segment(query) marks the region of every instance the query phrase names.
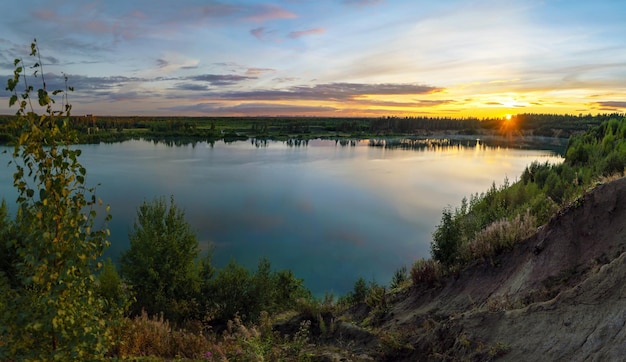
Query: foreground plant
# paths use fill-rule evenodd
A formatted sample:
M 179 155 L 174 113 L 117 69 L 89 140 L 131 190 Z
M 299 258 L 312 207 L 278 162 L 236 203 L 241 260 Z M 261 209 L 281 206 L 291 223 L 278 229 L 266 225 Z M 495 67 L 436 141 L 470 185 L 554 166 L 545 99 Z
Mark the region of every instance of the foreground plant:
M 96 209 L 99 203 L 92 188 L 85 187 L 86 170 L 78 161 L 81 151 L 70 146 L 76 138 L 69 125 L 71 107 L 66 94 L 73 89 L 66 84 L 65 90 L 48 91 L 36 40 L 31 45 L 30 56 L 35 59 L 32 76 L 27 77 L 24 62 L 16 58 L 13 78 L 9 79 L 6 89 L 11 92 L 10 106 L 19 106 L 12 127 L 16 137 L 12 163 L 15 164 L 14 185 L 18 193 L 15 219 L 10 225 L 11 233 L 2 239 L 6 270 L 0 270 L 0 283 L 3 287 L 0 310 L 0 360 L 76 360 L 95 359 L 103 356 L 108 344 L 106 323 L 102 310 L 102 303 L 95 292 L 95 272 L 100 266 L 98 260 L 107 245 L 108 228 L 95 229 Z M 55 110 L 53 96 L 62 95 L 61 110 Z M 42 85 L 36 90 L 29 82 L 34 78 Z M 111 218 L 108 214 L 100 220 L 105 223 Z

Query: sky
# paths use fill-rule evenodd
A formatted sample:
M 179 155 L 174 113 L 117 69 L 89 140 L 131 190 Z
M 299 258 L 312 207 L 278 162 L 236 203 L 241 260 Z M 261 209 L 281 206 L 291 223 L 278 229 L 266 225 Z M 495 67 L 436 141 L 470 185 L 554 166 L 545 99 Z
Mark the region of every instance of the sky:
M 584 114 L 626 112 L 626 0 L 608 0 L 244 0 L 224 1 L 202 0 L 22 0 L 12 6 L 4 6 L 0 28 L 0 74 L 5 80 L 12 76 L 14 59 L 21 58 L 29 66 L 37 60 L 29 56 L 31 40 L 37 38 L 47 89 L 63 88 L 63 74 L 75 91 L 68 95 L 75 115 L 84 114 L 127 116 L 302 116 L 335 117 L 424 116 L 441 117 L 504 117 L 508 114 L 533 113 Z M 8 107 L 10 94 L 1 87 L 0 114 L 13 114 L 17 109 Z

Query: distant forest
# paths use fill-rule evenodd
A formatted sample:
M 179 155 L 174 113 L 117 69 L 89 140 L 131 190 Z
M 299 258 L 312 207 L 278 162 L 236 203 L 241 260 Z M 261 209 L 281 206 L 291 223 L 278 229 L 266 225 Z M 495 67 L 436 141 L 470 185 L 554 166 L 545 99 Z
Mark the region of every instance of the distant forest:
M 122 117 L 87 115 L 69 117 L 69 122 L 77 133 L 77 143 L 113 142 L 136 138 L 171 138 L 214 141 L 219 140 L 232 141 L 251 138 L 283 140 L 292 138 L 307 139 L 332 137 L 341 138 L 365 138 L 387 136 L 427 136 L 435 134 L 460 134 L 469 135 L 500 134 L 510 136 L 539 136 L 565 138 L 582 133 L 612 118 L 624 117 L 622 113 L 590 115 L 520 114 L 507 118 L 486 118 L 414 117 L 347 118 L 295 117 Z M 19 132 L 10 128 L 10 121 L 14 116 L 0 116 L 0 143 L 10 143 Z

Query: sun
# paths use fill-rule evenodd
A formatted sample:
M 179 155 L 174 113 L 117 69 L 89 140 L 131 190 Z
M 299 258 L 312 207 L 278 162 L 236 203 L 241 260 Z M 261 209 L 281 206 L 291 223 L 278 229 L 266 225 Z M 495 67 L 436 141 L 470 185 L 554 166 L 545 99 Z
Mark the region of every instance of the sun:
M 517 132 L 517 120 L 516 116 L 510 114 L 506 114 L 502 119 L 500 127 L 500 131 L 502 134 L 506 134 L 510 135 Z

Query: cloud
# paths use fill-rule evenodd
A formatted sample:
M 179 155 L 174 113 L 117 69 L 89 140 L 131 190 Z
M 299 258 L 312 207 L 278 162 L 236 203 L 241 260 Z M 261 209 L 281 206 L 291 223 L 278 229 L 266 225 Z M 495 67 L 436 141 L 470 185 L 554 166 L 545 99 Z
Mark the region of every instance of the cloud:
M 301 37 L 310 35 L 321 34 L 325 32 L 325 28 L 312 28 L 314 29 L 310 29 L 301 31 L 294 31 L 289 33 L 288 37 L 294 39 L 300 38 Z
M 74 88 L 74 92 L 69 92 L 68 96 L 71 104 L 79 105 L 83 102 L 89 102 L 97 100 L 97 102 L 116 101 L 124 101 L 140 99 L 144 99 L 161 96 L 158 91 L 154 91 L 150 89 L 140 89 L 136 85 L 146 82 L 153 82 L 154 80 L 145 78 L 120 76 L 102 77 L 92 77 L 77 75 L 67 75 L 68 79 L 67 85 Z M 52 73 L 45 73 L 46 87 L 48 91 L 59 90 L 66 90 L 65 79 L 63 75 Z M 37 88 L 42 86 L 34 79 L 30 79 L 30 84 Z M 61 95 L 57 95 L 55 99 L 60 100 Z
M 415 108 L 432 107 L 454 103 L 456 102 L 452 100 L 417 100 L 413 102 L 382 101 L 366 99 L 362 100 L 359 99 L 352 102 L 364 106 L 366 105 L 371 106 L 389 107 L 400 108 Z
M 221 18 L 230 16 L 241 12 L 242 11 L 241 7 L 236 5 L 214 1 L 208 1 L 208 4 L 189 9 L 185 12 L 196 14 L 198 14 L 204 18 Z
M 365 95 L 407 95 L 428 94 L 441 91 L 440 88 L 430 86 L 411 84 L 370 84 L 348 83 L 329 83 L 327 84 L 320 84 L 313 86 L 296 86 L 282 90 L 265 90 L 238 92 L 229 92 L 221 94 L 221 98 L 235 100 L 239 99 L 274 100 L 321 100 L 338 101 L 353 100 Z
M 275 115 L 279 114 L 286 115 L 294 115 L 306 113 L 333 112 L 337 110 L 336 108 L 327 106 L 303 106 L 284 104 L 249 103 L 248 103 L 230 107 L 221 107 L 216 110 L 229 113 L 238 113 L 252 115 L 270 114 Z
M 594 103 L 598 106 L 603 107 L 626 108 L 626 101 L 600 101 L 602 102 L 598 102 Z
M 275 5 L 263 5 L 253 8 L 253 13 L 246 17 L 247 20 L 257 22 L 266 22 L 271 20 L 284 19 L 292 19 L 297 18 L 297 15 L 289 11 Z
M 147 82 L 151 80 L 146 78 L 120 76 L 100 77 L 92 77 L 77 75 L 67 75 L 68 79 L 68 85 L 75 88 L 74 96 L 79 96 L 88 92 L 86 91 L 106 91 L 121 88 L 130 83 L 143 82 Z M 45 75 L 47 90 L 61 89 L 65 89 L 65 80 L 63 75 L 51 73 L 46 73 Z
M 330 113 L 338 111 L 335 107 L 319 106 L 303 106 L 284 104 L 256 103 L 248 103 L 231 106 L 223 106 L 222 104 L 213 102 L 204 102 L 186 106 L 178 106 L 163 108 L 160 109 L 172 112 L 193 112 L 207 114 L 234 114 L 250 116 L 265 115 L 293 115 L 317 113 Z
M 55 11 L 51 9 L 37 8 L 39 9 L 35 9 L 32 13 L 35 18 L 43 21 L 54 20 L 58 17 Z
M 35 25 L 35 29 L 30 30 L 29 33 L 35 31 L 49 31 L 53 28 L 58 34 L 63 34 L 62 39 L 73 38 L 70 34 L 90 35 L 100 37 L 103 35 L 111 35 L 114 42 L 133 39 L 144 34 L 147 30 L 142 27 L 145 14 L 137 11 L 132 11 L 128 13 L 115 16 L 108 16 L 106 5 L 94 3 L 90 3 L 71 7 L 65 7 L 60 9 L 40 7 L 33 10 L 29 13 L 32 17 L 39 20 Z M 64 43 L 63 48 L 68 47 Z
M 371 6 L 376 5 L 383 2 L 381 1 L 383 0 L 343 0 L 343 3 L 347 5 L 358 6 Z
M 157 59 L 156 61 L 158 69 L 159 68 L 164 68 L 168 66 L 169 64 L 169 62 L 163 59 Z
M 193 81 L 206 82 L 214 86 L 223 86 L 235 84 L 241 82 L 252 79 L 256 79 L 256 77 L 243 76 L 235 75 L 225 75 L 207 74 L 199 75 L 186 78 Z
M 248 68 L 245 73 L 248 76 L 258 76 L 267 73 L 275 72 L 277 70 L 270 68 Z
M 176 84 L 175 89 L 186 91 L 205 91 L 209 90 L 207 85 L 195 84 L 181 83 L 183 84 Z
M 266 38 L 267 32 L 266 28 L 264 27 L 261 27 L 257 28 L 250 30 L 250 34 L 251 34 L 256 38 L 259 40 L 263 40 Z
M 162 57 L 155 60 L 157 70 L 158 74 L 164 74 L 176 71 L 180 69 L 195 69 L 198 67 L 199 61 L 195 59 L 191 59 L 179 54 L 173 53 L 167 53 Z M 151 73 L 149 71 L 145 73 Z
M 292 82 L 298 79 L 299 78 L 293 77 L 281 77 L 277 78 L 274 78 L 273 81 L 279 83 Z

